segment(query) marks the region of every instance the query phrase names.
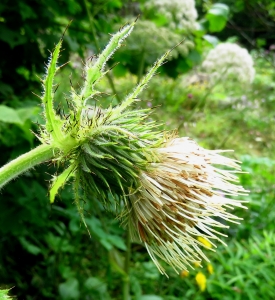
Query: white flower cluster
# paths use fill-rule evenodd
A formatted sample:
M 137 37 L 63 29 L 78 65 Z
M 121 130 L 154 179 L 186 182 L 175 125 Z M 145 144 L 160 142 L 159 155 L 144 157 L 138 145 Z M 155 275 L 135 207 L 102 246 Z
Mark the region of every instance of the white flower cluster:
M 163 27 L 157 27 L 154 22 L 149 21 L 145 21 L 140 20 L 137 24 L 135 29 L 129 37 L 128 40 L 128 46 L 121 50 L 128 51 L 132 51 L 133 55 L 143 52 L 144 58 L 147 63 L 151 64 L 154 62 L 155 58 L 160 56 L 167 50 L 172 48 L 176 45 L 182 40 L 182 36 L 178 34 L 173 32 L 167 28 Z M 189 51 L 194 47 L 194 43 L 188 39 L 179 45 L 171 52 L 170 59 L 175 58 L 175 59 L 180 55 L 184 57 L 188 55 Z
M 198 16 L 197 11 L 195 7 L 195 0 L 149 0 L 146 5 L 149 8 L 157 8 L 159 13 L 165 16 L 168 22 L 168 26 L 172 29 L 183 29 L 186 31 L 192 31 L 196 29 L 197 25 L 196 20 Z
M 246 49 L 242 48 L 236 44 L 230 43 L 221 43 L 215 48 L 211 50 L 202 64 L 204 72 L 211 76 L 210 80 L 215 82 L 221 78 L 224 79 L 232 78 L 239 82 L 246 83 L 250 83 L 254 80 L 255 74 L 255 70 L 253 66 L 253 60 L 251 56 Z

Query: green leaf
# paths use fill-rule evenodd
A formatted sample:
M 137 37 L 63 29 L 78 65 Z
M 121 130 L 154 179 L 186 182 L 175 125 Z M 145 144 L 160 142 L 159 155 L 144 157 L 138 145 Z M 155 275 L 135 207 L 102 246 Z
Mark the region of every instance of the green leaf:
M 126 251 L 127 249 L 127 248 L 124 241 L 120 236 L 114 235 L 109 235 L 107 238 L 108 241 L 113 245 L 121 250 L 122 250 Z
M 110 298 L 110 297 L 107 290 L 107 284 L 105 283 L 100 279 L 96 277 L 90 277 L 88 278 L 87 278 L 84 284 L 84 286 L 89 292 L 89 294 L 93 296 L 92 299 L 105 300 L 111 299 Z
M 75 278 L 71 278 L 66 281 L 66 282 L 59 284 L 58 291 L 59 289 L 59 293 L 62 299 L 68 300 L 79 299 L 80 294 L 79 287 L 79 283 L 77 279 Z
M 151 20 L 159 27 L 164 26 L 168 24 L 169 23 L 167 19 L 164 15 L 156 13 L 153 19 Z
M 102 292 L 106 292 L 107 288 L 106 290 L 106 284 L 99 279 L 95 277 L 90 277 L 85 281 L 84 286 L 89 290 L 97 290 Z
M 32 120 L 32 121 L 36 119 L 37 115 L 41 112 L 41 109 L 38 107 L 28 107 L 26 108 L 21 108 L 16 110 L 18 115 L 23 123 L 27 120 Z
M 36 19 L 37 17 L 37 15 L 32 8 L 32 7 L 24 3 L 24 1 L 20 1 L 19 4 L 19 9 L 20 7 L 19 11 L 23 20 L 24 21 L 28 19 Z
M 73 176 L 73 165 L 71 165 L 59 175 L 53 178 L 52 185 L 51 185 L 49 193 L 50 197 L 50 203 L 53 203 L 57 194 L 59 189 L 64 186 L 65 182 L 71 177 Z
M 106 2 L 106 5 L 110 6 L 108 7 L 111 8 L 121 8 L 123 4 L 123 1 L 117 0 L 114 0 Z
M 101 239 L 99 240 L 101 244 L 106 250 L 110 251 L 113 247 L 113 245 L 106 239 Z
M 28 241 L 23 237 L 20 237 L 19 240 L 24 249 L 25 249 L 30 253 L 34 255 L 39 255 L 37 254 L 41 253 L 41 249 L 38 247 L 34 245 Z
M 27 42 L 27 38 L 16 31 L 12 30 L 11 30 L 4 25 L 5 24 L 0 24 L 0 30 L 1 34 L 0 36 L 0 40 L 4 41 L 9 44 L 11 48 L 15 48 L 13 47 L 23 44 Z
M 44 94 L 41 99 L 44 105 L 46 121 L 46 126 L 47 132 L 51 134 L 54 140 L 59 142 L 63 138 L 63 134 L 61 129 L 63 123 L 59 116 L 56 113 L 54 107 L 54 78 L 56 73 L 59 68 L 57 67 L 57 63 L 61 49 L 62 43 L 62 38 L 56 46 L 52 54 L 51 55 L 50 60 L 48 64 L 46 77 L 43 81 L 44 87 Z
M 143 295 L 137 300 L 163 300 L 163 298 L 159 296 L 155 295 Z
M 220 3 L 216 3 L 209 9 L 208 14 L 209 14 L 217 16 L 221 16 L 225 18 L 226 19 L 228 19 L 229 13 L 229 8 L 226 4 Z
M 10 123 L 23 125 L 23 122 L 20 117 L 17 111 L 14 109 L 4 105 L 0 105 L 0 121 L 7 123 Z
M 20 67 L 16 69 L 16 72 L 21 75 L 21 76 L 27 80 L 31 79 L 30 78 L 30 70 L 29 70 L 23 66 L 20 66 Z
M 229 7 L 225 4 L 220 3 L 216 3 L 210 8 L 206 16 L 206 18 L 209 22 L 209 30 L 212 32 L 219 32 L 225 27 L 228 20 L 229 12 Z

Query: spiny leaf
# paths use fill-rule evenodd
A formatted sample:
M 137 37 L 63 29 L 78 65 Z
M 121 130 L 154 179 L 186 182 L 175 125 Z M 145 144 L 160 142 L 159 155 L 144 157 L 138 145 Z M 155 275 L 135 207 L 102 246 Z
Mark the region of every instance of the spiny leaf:
M 128 36 L 131 32 L 135 24 L 135 21 L 131 24 L 125 25 L 120 31 L 113 35 L 109 43 L 99 56 L 94 60 L 87 63 L 86 68 L 86 79 L 82 90 L 80 95 L 80 99 L 85 103 L 79 103 L 79 99 L 74 99 L 78 104 L 79 106 L 86 105 L 87 100 L 92 98 L 96 94 L 99 92 L 94 89 L 95 84 L 108 72 L 104 72 L 104 69 L 107 62 L 118 48 L 121 47 L 122 43 Z
M 47 71 L 45 79 L 43 80 L 44 86 L 44 94 L 42 98 L 41 98 L 44 105 L 44 109 L 46 120 L 46 129 L 48 133 L 51 133 L 51 135 L 56 142 L 58 142 L 62 140 L 63 135 L 61 130 L 63 122 L 55 113 L 53 100 L 54 102 L 54 77 L 56 73 L 57 69 L 57 63 L 62 44 L 62 40 L 60 40 L 56 46 L 51 56 L 47 67 Z

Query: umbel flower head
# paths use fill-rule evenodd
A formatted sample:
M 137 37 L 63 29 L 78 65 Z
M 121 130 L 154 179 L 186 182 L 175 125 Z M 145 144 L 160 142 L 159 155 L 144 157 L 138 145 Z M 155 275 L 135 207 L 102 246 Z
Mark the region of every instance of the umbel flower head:
M 146 2 L 145 7 L 152 9 L 165 16 L 167 20 L 167 26 L 171 29 L 178 29 L 183 31 L 188 32 L 195 30 L 197 26 L 196 20 L 198 16 L 197 11 L 195 7 L 195 0 L 150 0 Z
M 99 99 L 105 95 L 97 89 L 97 85 L 107 72 L 105 68 L 108 60 L 131 32 L 136 22 L 124 26 L 111 38 L 110 42 L 100 55 L 91 59 L 86 63 L 84 73 L 84 84 L 80 90 L 76 90 L 72 87 L 68 114 L 57 114 L 54 108 L 54 76 L 58 69 L 57 62 L 63 40 L 58 43 L 51 56 L 45 77 L 42 81 L 45 93 L 40 97 L 43 103 L 46 123 L 41 128 L 39 138 L 42 143 L 41 149 L 47 159 L 51 158 L 58 165 L 65 169 L 60 175 L 54 176 L 50 190 L 50 201 L 53 202 L 58 191 L 69 178 L 73 178 L 75 201 L 81 217 L 85 225 L 82 201 L 99 201 L 107 206 L 109 202 L 118 198 L 123 200 L 124 212 L 122 217 L 129 227 L 133 238 L 137 237 L 146 247 L 150 255 L 160 272 L 165 272 L 157 258 L 164 260 L 176 270 L 183 270 L 191 263 L 205 257 L 201 249 L 204 245 L 195 239 L 199 235 L 210 241 L 219 240 L 215 227 L 227 227 L 214 218 L 234 222 L 238 219 L 225 210 L 237 206 L 242 207 L 241 201 L 233 200 L 227 197 L 244 193 L 244 189 L 232 183 L 237 180 L 233 173 L 239 170 L 237 162 L 219 155 L 219 151 L 206 151 L 188 138 L 178 138 L 175 134 L 162 132 L 156 123 L 147 119 L 151 109 L 129 109 L 132 103 L 139 101 L 138 97 L 158 69 L 168 57 L 171 51 L 166 52 L 152 67 L 130 94 L 119 104 L 115 106 L 102 107 Z M 214 165 L 221 165 L 232 168 L 233 171 L 217 169 Z M 110 195 L 115 196 L 111 200 Z
M 253 60 L 251 56 L 246 49 L 240 47 L 239 45 L 231 43 L 221 43 L 209 52 L 202 64 L 202 68 L 206 74 L 210 75 L 211 80 L 214 81 L 218 80 L 221 78 L 224 80 L 231 78 L 235 79 L 236 82 L 248 83 L 252 83 L 254 79 L 255 75 L 255 70 L 253 66 Z
M 161 273 L 166 273 L 158 260 L 159 258 L 172 266 L 176 272 L 184 270 L 193 263 L 200 262 L 202 258 L 207 259 L 201 248 L 205 247 L 205 243 L 199 241 L 198 237 L 202 237 L 212 244 L 217 240 L 223 242 L 219 237 L 221 233 L 215 230 L 216 227 L 225 228 L 224 220 L 237 223 L 238 218 L 225 210 L 243 206 L 242 201 L 234 200 L 228 197 L 247 193 L 242 187 L 234 184 L 238 180 L 234 173 L 240 171 L 238 162 L 220 155 L 220 151 L 205 150 L 188 137 L 182 138 L 174 137 L 169 139 L 160 148 L 156 149 L 160 160 L 150 164 L 146 171 L 142 171 L 139 176 L 140 180 L 140 187 L 129 196 L 131 207 L 129 214 L 129 219 L 132 236 L 138 239 L 144 243 L 153 261 Z M 228 167 L 232 170 L 218 169 L 217 165 Z

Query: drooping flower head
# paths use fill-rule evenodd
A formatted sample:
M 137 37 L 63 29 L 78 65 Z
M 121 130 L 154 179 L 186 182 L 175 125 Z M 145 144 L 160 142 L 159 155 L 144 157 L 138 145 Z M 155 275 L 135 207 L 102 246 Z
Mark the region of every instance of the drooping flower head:
M 202 65 L 204 72 L 209 75 L 212 81 L 216 81 L 221 78 L 224 80 L 231 78 L 235 79 L 236 82 L 248 83 L 252 82 L 255 76 L 255 70 L 253 66 L 253 60 L 251 56 L 246 49 L 240 47 L 239 45 L 231 43 L 221 43 L 216 47 L 209 52 L 204 61 Z
M 236 207 L 243 207 L 242 201 L 234 200 L 228 197 L 240 195 L 246 192 L 242 187 L 233 183 L 238 181 L 234 173 L 240 170 L 237 161 L 221 156 L 219 150 L 213 151 L 204 149 L 188 138 L 172 138 L 162 147 L 156 150 L 159 155 L 159 161 L 151 163 L 149 168 L 140 174 L 140 188 L 130 195 L 131 209 L 129 216 L 130 227 L 133 238 L 137 238 L 144 243 L 152 259 L 161 273 L 166 273 L 157 259 L 161 259 L 173 267 L 175 271 L 186 270 L 187 266 L 192 267 L 191 263 L 200 262 L 202 258 L 207 259 L 201 248 L 205 247 L 205 243 L 199 241 L 198 237 L 202 237 L 212 245 L 217 240 L 222 242 L 220 238 L 221 233 L 215 230 L 216 227 L 224 228 L 229 226 L 218 220 L 223 220 L 238 223 L 238 218 L 226 210 Z M 228 167 L 232 170 L 219 169 L 217 165 Z
M 50 145 L 56 163 L 66 168 L 59 176 L 54 176 L 50 190 L 50 201 L 53 202 L 58 191 L 70 177 L 74 178 L 75 203 L 84 222 L 83 206 L 80 200 L 90 201 L 95 199 L 106 205 L 116 198 L 121 198 L 126 212 L 121 216 L 129 226 L 132 237 L 137 238 L 145 245 L 151 257 L 161 273 L 166 273 L 157 258 L 162 259 L 172 266 L 176 271 L 185 269 L 193 263 L 198 263 L 203 258 L 207 259 L 200 247 L 206 246 L 197 237 L 201 237 L 213 244 L 215 240 L 220 240 L 214 227 L 228 227 L 215 218 L 235 222 L 239 219 L 225 210 L 236 206 L 243 207 L 241 201 L 233 200 L 229 197 L 245 193 L 243 188 L 233 183 L 237 180 L 233 173 L 240 170 L 237 162 L 220 155 L 218 151 L 209 151 L 202 148 L 188 138 L 179 138 L 172 133 L 164 133 L 156 122 L 148 120 L 150 109 L 131 109 L 131 105 L 139 100 L 139 96 L 159 68 L 169 57 L 171 50 L 161 56 L 137 85 L 118 105 L 105 107 L 99 103 L 98 98 L 105 96 L 98 90 L 97 85 L 107 72 L 105 68 L 108 60 L 130 34 L 136 22 L 134 22 L 122 27 L 112 38 L 101 54 L 87 61 L 85 68 L 83 87 L 79 90 L 74 90 L 72 86 L 71 103 L 68 114 L 57 114 L 54 107 L 54 93 L 53 78 L 58 69 L 57 62 L 62 43 L 62 39 L 57 45 L 50 58 L 45 78 L 43 79 L 44 93 L 41 99 L 44 106 L 46 125 L 42 126 L 39 138 L 43 144 Z M 217 169 L 216 164 L 234 169 L 232 170 Z

